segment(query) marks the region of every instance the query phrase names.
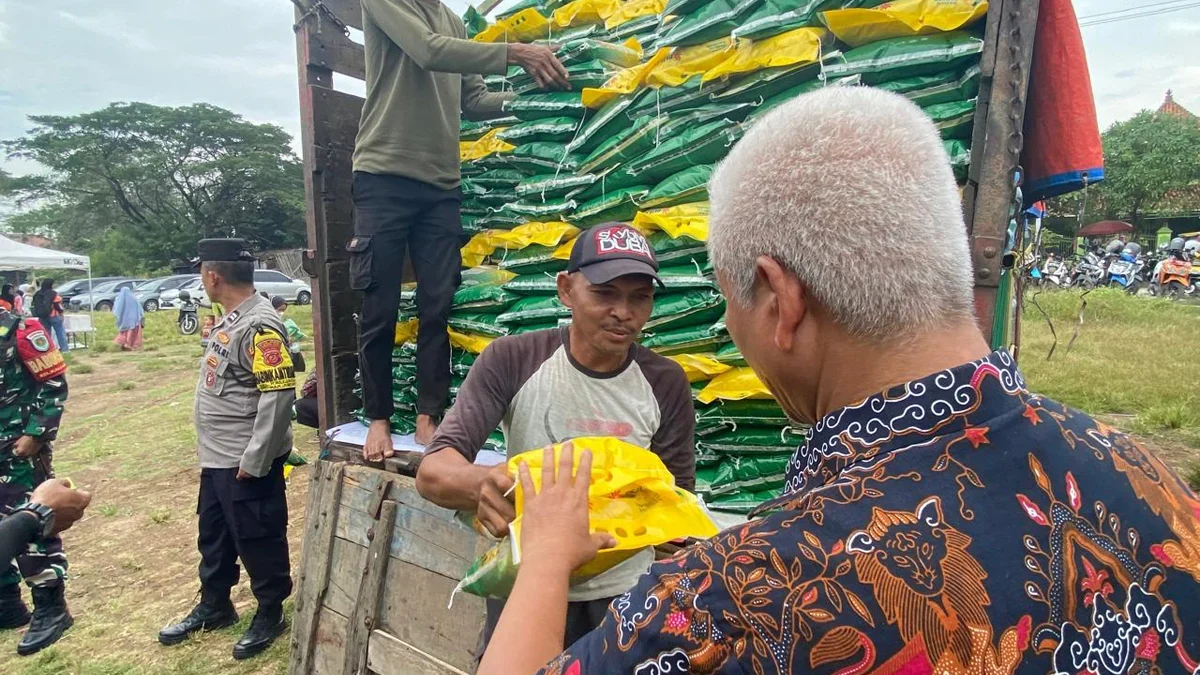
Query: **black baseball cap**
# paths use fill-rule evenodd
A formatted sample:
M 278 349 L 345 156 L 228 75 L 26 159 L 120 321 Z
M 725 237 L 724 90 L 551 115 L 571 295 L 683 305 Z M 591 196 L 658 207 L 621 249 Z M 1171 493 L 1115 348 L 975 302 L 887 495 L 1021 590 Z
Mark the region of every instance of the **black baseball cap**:
M 209 238 L 200 240 L 197 245 L 198 263 L 207 262 L 236 262 L 240 261 L 253 262 L 257 259 L 248 249 L 245 240 L 240 238 Z
M 567 269 L 569 273 L 580 272 L 591 284 L 604 284 L 622 276 L 636 274 L 647 275 L 662 287 L 658 274 L 659 265 L 653 250 L 646 237 L 637 230 L 625 224 L 613 222 L 594 226 L 579 234 L 572 248 Z

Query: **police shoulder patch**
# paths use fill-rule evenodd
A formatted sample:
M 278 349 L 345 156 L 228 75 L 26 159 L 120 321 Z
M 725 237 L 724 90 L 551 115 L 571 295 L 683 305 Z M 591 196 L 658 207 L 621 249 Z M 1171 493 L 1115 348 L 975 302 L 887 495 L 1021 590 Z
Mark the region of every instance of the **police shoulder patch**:
M 294 389 L 296 385 L 294 365 L 286 343 L 280 333 L 271 328 L 264 328 L 255 333 L 251 351 L 252 361 L 252 371 L 255 378 L 258 390 L 264 392 Z

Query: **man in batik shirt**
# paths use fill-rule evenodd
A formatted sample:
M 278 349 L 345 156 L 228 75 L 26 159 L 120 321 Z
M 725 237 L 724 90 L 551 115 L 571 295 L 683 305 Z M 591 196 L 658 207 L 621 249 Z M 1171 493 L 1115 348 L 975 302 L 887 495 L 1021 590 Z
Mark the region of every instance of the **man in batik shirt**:
M 938 132 L 916 106 L 897 96 L 870 88 L 833 88 L 800 97 L 759 120 L 721 166 L 711 182 L 710 255 L 728 300 L 727 327 L 747 360 L 791 416 L 815 425 L 789 466 L 785 496 L 762 507 L 762 516 L 655 565 L 631 592 L 615 600 L 604 623 L 558 656 L 541 635 L 561 623 L 569 567 L 589 558 L 596 541 L 586 535 L 586 501 L 558 486 L 526 502 L 520 575 L 480 674 L 537 672 L 557 674 L 948 673 L 1194 673 L 1200 664 L 1200 501 L 1161 461 L 1115 430 L 1027 390 L 1009 353 L 989 351 L 974 322 L 970 257 L 957 189 Z

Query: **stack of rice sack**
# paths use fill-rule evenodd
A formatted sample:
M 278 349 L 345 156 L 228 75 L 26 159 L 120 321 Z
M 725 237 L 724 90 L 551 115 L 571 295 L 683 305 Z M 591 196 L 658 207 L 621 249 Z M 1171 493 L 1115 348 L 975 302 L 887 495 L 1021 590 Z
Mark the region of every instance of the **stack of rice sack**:
M 455 345 L 456 385 L 479 347 L 495 337 L 562 325 L 570 316 L 555 296 L 555 275 L 566 267 L 571 243 L 581 229 L 606 221 L 629 222 L 647 235 L 660 260 L 667 289 L 660 291 L 641 343 L 684 364 L 697 394 L 697 453 L 700 491 L 711 507 L 741 512 L 778 493 L 789 456 L 806 432 L 790 422 L 740 358 L 723 325 L 724 304 L 707 261 L 707 182 L 715 166 L 759 116 L 797 95 L 826 86 L 874 86 L 900 93 L 920 105 L 938 125 L 960 181 L 965 180 L 976 97 L 986 0 L 783 0 L 524 0 L 488 22 L 471 9 L 464 18 L 474 39 L 487 42 L 541 42 L 555 45 L 572 83 L 569 92 L 543 92 L 518 68 L 488 79 L 490 88 L 517 93 L 501 120 L 462 123 L 463 223 L 469 240 L 463 250 L 464 278 L 450 322 Z M 396 350 L 397 402 L 412 411 L 415 349 L 408 343 Z M 409 315 L 402 311 L 398 340 L 415 334 Z

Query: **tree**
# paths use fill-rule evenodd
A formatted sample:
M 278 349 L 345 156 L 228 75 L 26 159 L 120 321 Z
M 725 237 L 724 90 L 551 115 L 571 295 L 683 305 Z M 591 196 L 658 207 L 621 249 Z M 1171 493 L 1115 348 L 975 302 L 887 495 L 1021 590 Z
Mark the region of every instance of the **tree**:
M 193 256 L 198 239 L 238 235 L 260 250 L 299 246 L 304 240 L 304 197 L 301 164 L 290 149 L 290 136 L 276 125 L 250 123 L 228 110 L 206 104 L 165 108 L 143 103 L 114 103 L 98 111 L 70 116 L 31 116 L 35 127 L 24 136 L 1 144 L 11 157 L 34 160 L 49 170 L 45 175 L 17 178 L 0 176 L 0 192 L 29 210 L 9 217 L 5 224 L 12 231 L 51 235 L 59 245 L 89 252 L 104 249 L 120 258 L 140 260 L 142 270 L 160 268 Z
M 1174 210 L 1182 207 L 1179 201 L 1192 202 L 1196 194 L 1194 187 L 1200 180 L 1200 122 L 1194 118 L 1147 111 L 1143 111 L 1130 119 L 1116 123 L 1102 134 L 1105 168 L 1105 180 L 1089 190 L 1086 222 L 1106 218 L 1125 220 L 1137 226 L 1147 212 L 1165 208 Z M 1059 213 L 1075 213 L 1079 209 L 1081 194 L 1076 193 L 1055 201 L 1052 209 Z M 1200 202 L 1182 205 L 1191 209 L 1200 208 Z

